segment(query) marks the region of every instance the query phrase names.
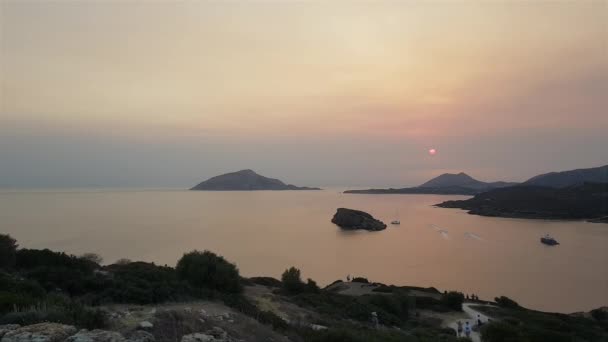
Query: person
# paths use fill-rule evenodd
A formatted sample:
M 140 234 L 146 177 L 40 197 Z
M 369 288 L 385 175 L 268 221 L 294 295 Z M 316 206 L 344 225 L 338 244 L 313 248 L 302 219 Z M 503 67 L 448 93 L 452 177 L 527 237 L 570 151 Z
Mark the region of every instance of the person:
M 471 328 L 468 321 L 467 320 L 465 327 L 465 335 L 468 339 L 470 336 L 471 332 Z
M 379 326 L 379 320 L 376 312 L 372 312 L 371 314 L 372 318 L 371 316 L 372 323 L 377 330 Z
M 461 321 L 457 321 L 457 337 L 460 337 L 462 335 L 463 329 L 462 323 Z
M 482 323 L 481 319 L 479 314 L 477 314 L 477 325 L 481 327 Z

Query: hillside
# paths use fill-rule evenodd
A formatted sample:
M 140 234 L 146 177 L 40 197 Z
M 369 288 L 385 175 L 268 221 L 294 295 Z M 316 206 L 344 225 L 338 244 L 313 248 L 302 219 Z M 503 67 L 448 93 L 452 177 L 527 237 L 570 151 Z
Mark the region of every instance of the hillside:
M 597 222 L 605 222 L 608 215 L 608 183 L 586 183 L 579 185 L 558 189 L 556 188 L 524 185 L 493 190 L 479 194 L 470 199 L 444 202 L 436 205 L 445 208 L 457 208 L 468 210 L 471 215 L 491 216 L 542 219 L 585 219 Z
M 319 188 L 301 187 L 285 183 L 279 180 L 262 176 L 249 169 L 216 176 L 202 182 L 190 189 L 191 190 L 222 191 L 240 191 L 263 190 L 320 190 Z
M 599 167 L 558 172 L 553 172 L 539 175 L 531 178 L 525 182 L 523 184 L 558 188 L 581 184 L 585 182 L 596 183 L 608 183 L 608 165 Z

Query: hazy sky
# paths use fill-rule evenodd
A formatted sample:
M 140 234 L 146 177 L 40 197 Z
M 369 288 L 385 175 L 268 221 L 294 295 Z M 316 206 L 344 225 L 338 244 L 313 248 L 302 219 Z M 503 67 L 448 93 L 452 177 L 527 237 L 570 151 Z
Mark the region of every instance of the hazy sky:
M 383 2 L 325 1 L 313 2 L 271 1 L 14 1 L 0 0 L 0 187 L 126 186 L 187 187 L 215 174 L 247 168 L 300 185 L 393 186 L 416 185 L 443 172 L 464 171 L 481 180 L 523 180 L 542 172 L 608 164 L 608 1 L 395 1 Z M 435 157 L 428 154 L 430 147 L 439 150 Z

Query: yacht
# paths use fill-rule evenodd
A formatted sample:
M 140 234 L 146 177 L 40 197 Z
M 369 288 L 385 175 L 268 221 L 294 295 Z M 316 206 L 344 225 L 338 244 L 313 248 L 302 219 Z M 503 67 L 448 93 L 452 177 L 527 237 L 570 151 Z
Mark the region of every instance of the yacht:
M 546 236 L 540 238 L 541 243 L 552 246 L 557 245 L 559 245 L 559 242 L 558 242 L 552 237 L 548 234 L 544 235 Z

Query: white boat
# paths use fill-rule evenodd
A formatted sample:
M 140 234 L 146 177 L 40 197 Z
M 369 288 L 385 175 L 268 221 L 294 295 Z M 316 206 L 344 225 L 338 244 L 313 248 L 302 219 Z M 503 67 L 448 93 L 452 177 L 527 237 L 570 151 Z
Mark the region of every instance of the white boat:
M 396 225 L 400 225 L 400 220 L 398 219 L 399 215 L 398 214 L 398 210 L 396 210 L 396 217 L 398 218 L 392 221 L 391 220 L 391 224 Z

